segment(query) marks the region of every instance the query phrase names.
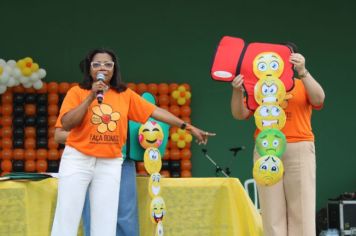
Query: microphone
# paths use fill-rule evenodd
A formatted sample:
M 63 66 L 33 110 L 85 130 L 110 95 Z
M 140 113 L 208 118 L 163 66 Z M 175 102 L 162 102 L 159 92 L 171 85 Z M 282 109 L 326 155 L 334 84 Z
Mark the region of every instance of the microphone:
M 245 146 L 240 146 L 242 147 L 235 147 L 228 149 L 233 152 L 237 152 L 245 149 Z
M 104 96 L 103 97 L 103 92 L 104 91 L 101 90 L 97 91 L 96 96 L 98 103 L 101 104 L 103 100 Z M 98 82 L 99 81 L 103 81 L 104 83 L 105 79 L 105 75 L 102 73 L 98 73 L 96 78 Z

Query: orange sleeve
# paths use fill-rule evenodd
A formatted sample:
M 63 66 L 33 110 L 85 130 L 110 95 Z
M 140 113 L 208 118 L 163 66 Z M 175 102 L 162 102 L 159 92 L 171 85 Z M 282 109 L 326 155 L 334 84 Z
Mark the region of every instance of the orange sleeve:
M 156 108 L 157 107 L 153 104 L 147 101 L 131 90 L 129 90 L 130 94 L 130 101 L 129 108 L 128 119 L 131 120 L 141 123 L 145 123 L 149 118 L 153 112 Z

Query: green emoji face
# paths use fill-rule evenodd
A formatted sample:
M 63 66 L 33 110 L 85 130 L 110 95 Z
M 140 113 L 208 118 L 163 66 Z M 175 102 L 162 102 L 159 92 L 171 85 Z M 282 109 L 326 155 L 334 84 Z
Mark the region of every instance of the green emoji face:
M 285 151 L 286 147 L 286 140 L 285 136 L 280 130 L 274 129 L 267 129 L 259 133 L 259 134 L 256 139 L 256 149 L 258 153 L 260 156 L 269 155 L 274 155 L 278 157 L 281 157 Z

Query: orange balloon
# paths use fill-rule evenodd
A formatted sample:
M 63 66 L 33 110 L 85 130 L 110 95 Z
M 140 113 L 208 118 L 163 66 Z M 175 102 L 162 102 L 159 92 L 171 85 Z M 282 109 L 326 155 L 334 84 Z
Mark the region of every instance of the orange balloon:
M 24 149 L 14 149 L 13 152 L 13 159 L 16 160 L 23 160 L 24 158 Z
M 34 172 L 36 169 L 36 164 L 34 160 L 26 160 L 25 163 L 25 171 L 28 172 Z
M 160 172 L 161 176 L 165 178 L 169 178 L 170 176 L 170 172 L 167 170 L 161 170 Z
M 167 111 L 169 111 L 169 107 L 165 105 L 159 105 L 159 107 Z
M 50 149 L 48 152 L 48 160 L 58 160 L 59 158 L 59 151 L 56 149 Z
M 43 84 L 42 88 L 41 88 L 35 91 L 38 93 L 41 94 L 47 93 L 47 86 L 48 86 L 46 82 L 43 82 Z
M 67 93 L 68 89 L 69 91 L 70 85 L 68 82 L 61 82 L 60 84 L 59 82 L 58 89 L 59 93 L 63 94 Z
M 56 93 L 52 93 L 48 94 L 48 104 L 51 105 L 58 105 L 59 97 L 60 96 Z
M 1 121 L 2 119 L 2 126 L 5 127 L 12 126 L 12 116 L 3 116 L 1 120 L 0 118 Z
M 6 91 L 5 93 L 1 95 L 1 100 L 2 104 L 11 104 L 12 106 L 13 100 L 13 94 L 10 92 Z
M 35 138 L 36 136 L 36 129 L 33 127 L 25 127 L 24 132 L 25 130 L 25 138 Z
M 26 160 L 35 160 L 36 156 L 36 151 L 33 149 L 26 149 L 25 152 L 24 156 Z
M 26 104 L 25 107 L 25 114 L 29 116 L 32 116 L 36 114 L 36 105 L 34 104 Z
M 42 159 L 38 160 L 36 162 L 36 168 L 37 172 L 46 172 L 47 168 L 47 161 Z
M 70 88 L 75 87 L 73 86 L 77 86 L 80 85 L 76 82 L 70 84 Z
M 170 149 L 166 148 L 165 152 L 164 153 L 163 160 L 169 160 L 170 158 Z
M 178 148 L 171 148 L 170 151 L 170 159 L 173 160 L 180 160 L 181 156 L 180 158 L 180 152 Z
M 48 130 L 48 138 L 54 137 L 55 130 L 56 128 L 52 126 L 53 127 L 49 127 Z
M 11 172 L 12 170 L 12 164 L 11 160 L 3 160 L 1 163 L 1 168 L 3 172 Z
M 136 92 L 136 84 L 134 83 L 127 83 L 127 87 Z
M 3 137 L 12 138 L 12 136 L 13 132 L 12 127 L 6 126 L 7 127 L 3 127 L 1 130 L 1 136 Z
M 47 149 L 37 149 L 36 153 L 36 157 L 38 160 L 42 160 L 47 159 L 48 153 Z
M 190 171 L 192 167 L 191 161 L 189 160 L 181 160 L 181 170 L 186 170 Z
M 7 116 L 12 116 L 13 110 L 13 105 L 11 104 L 3 104 L 2 109 L 2 115 Z
M 191 124 L 191 120 L 190 117 L 181 117 L 182 120 L 186 123 Z
M 51 149 L 57 149 L 59 144 L 56 142 L 55 141 L 53 137 L 52 137 L 48 139 L 48 148 Z
M 50 127 L 54 127 L 57 121 L 57 116 L 56 115 L 52 115 L 48 117 L 48 126 Z
M 147 91 L 152 94 L 155 95 L 157 94 L 158 90 L 158 85 L 154 83 L 151 83 L 147 85 Z
M 25 92 L 25 88 L 21 85 L 18 85 L 12 88 L 14 94 L 15 93 L 24 93 Z
M 186 148 L 185 148 L 180 151 L 180 155 L 183 160 L 187 160 L 191 159 L 192 154 L 190 149 Z
M 25 149 L 35 149 L 36 147 L 36 142 L 35 138 L 31 137 L 27 137 L 29 138 L 25 138 L 25 145 L 24 143 Z
M 48 93 L 58 93 L 58 83 L 56 82 L 49 82 L 47 85 L 47 89 Z
M 13 150 L 11 149 L 3 149 L 1 152 L 1 156 L 3 160 L 8 160 L 12 159 L 13 155 Z
M 177 100 L 171 96 L 170 97 L 170 105 L 178 105 Z
M 158 94 L 162 95 L 163 94 L 168 94 L 169 92 L 169 87 L 167 83 L 160 83 L 158 86 Z
M 139 170 L 141 171 L 137 171 L 137 175 L 142 176 L 148 176 L 148 172 L 147 174 L 146 170 Z
M 136 168 L 138 171 L 145 170 L 144 163 L 143 161 L 139 161 L 137 162 L 136 163 Z
M 175 105 L 171 105 L 173 106 L 170 106 L 169 111 L 174 115 L 178 117 L 179 115 L 180 117 L 180 110 L 179 106 Z
M 25 88 L 25 93 L 36 93 L 36 90 L 32 87 L 28 87 L 30 88 Z
M 191 108 L 189 106 L 185 105 L 180 108 L 181 116 L 183 117 L 187 116 L 185 117 L 189 117 L 191 114 Z
M 177 148 L 177 142 L 174 141 L 170 139 L 168 141 L 168 146 L 170 149 Z
M 147 85 L 144 83 L 139 83 L 138 85 L 137 83 L 136 91 L 137 89 L 137 93 L 141 94 L 147 91 Z
M 2 148 L 5 149 L 11 149 L 12 147 L 12 139 L 7 137 L 3 137 L 2 142 Z
M 170 84 L 169 85 L 169 93 L 171 93 L 178 88 L 178 84 L 176 83 L 172 83 Z
M 187 170 L 182 170 L 181 173 L 181 177 L 183 178 L 187 178 L 192 177 L 192 175 L 191 171 Z
M 51 116 L 57 116 L 59 112 L 59 108 L 58 105 L 52 105 L 54 104 L 48 106 L 48 115 Z
M 161 106 L 168 106 L 170 102 L 170 99 L 168 95 L 166 94 L 161 94 L 163 95 L 159 95 L 158 98 L 158 105 Z
M 185 87 L 186 91 L 190 91 L 191 89 L 190 85 L 186 83 L 182 83 L 184 84 L 181 84 L 181 86 Z

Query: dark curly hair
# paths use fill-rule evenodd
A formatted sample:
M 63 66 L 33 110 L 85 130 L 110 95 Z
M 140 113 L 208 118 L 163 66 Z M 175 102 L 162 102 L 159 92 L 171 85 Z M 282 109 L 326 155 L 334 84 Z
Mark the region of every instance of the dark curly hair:
M 112 78 L 110 81 L 110 87 L 118 92 L 122 92 L 126 90 L 127 88 L 126 84 L 123 82 L 121 78 L 120 67 L 118 63 L 117 57 L 114 52 L 108 49 L 100 48 L 102 49 L 95 49 L 89 52 L 85 57 L 79 64 L 80 69 L 84 76 L 83 81 L 78 85 L 83 89 L 90 90 L 92 87 L 93 79 L 90 74 L 90 63 L 91 63 L 94 56 L 99 53 L 105 53 L 110 55 L 114 63 L 113 74 Z

